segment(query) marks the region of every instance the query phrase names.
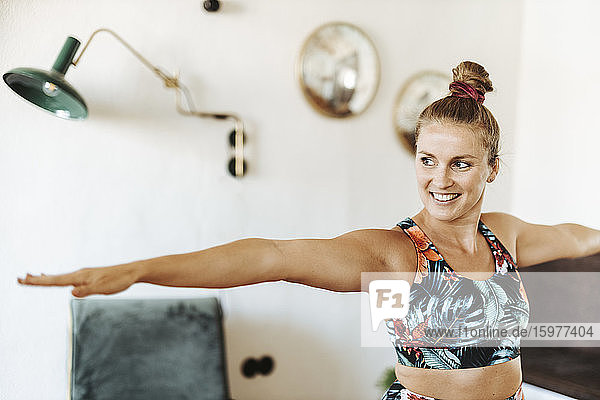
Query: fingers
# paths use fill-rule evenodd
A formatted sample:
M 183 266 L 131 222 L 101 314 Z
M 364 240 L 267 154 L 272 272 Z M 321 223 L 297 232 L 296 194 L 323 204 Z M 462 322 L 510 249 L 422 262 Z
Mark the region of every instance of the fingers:
M 83 297 L 95 294 L 113 294 L 125 290 L 136 282 L 135 274 L 132 270 L 120 268 L 119 266 L 107 267 L 84 268 L 71 273 L 56 275 L 49 275 L 43 274 L 36 276 L 29 274 L 24 278 L 18 278 L 18 282 L 23 285 L 46 286 L 73 286 L 72 291 L 73 296 L 78 297 Z
M 87 296 L 91 294 L 91 292 L 89 289 L 89 287 L 84 285 L 85 286 L 80 286 L 76 287 L 71 291 L 72 295 L 79 298 Z
M 81 275 L 78 271 L 72 273 L 57 275 L 50 275 L 42 274 L 39 276 L 35 276 L 28 273 L 25 278 L 18 278 L 18 283 L 26 285 L 45 286 L 68 286 L 72 285 L 74 286 L 83 284 Z

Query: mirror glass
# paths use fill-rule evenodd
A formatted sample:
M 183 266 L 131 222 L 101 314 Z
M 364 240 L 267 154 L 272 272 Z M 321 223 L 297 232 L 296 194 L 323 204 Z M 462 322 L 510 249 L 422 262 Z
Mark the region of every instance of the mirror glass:
M 302 49 L 298 64 L 298 71 L 300 83 L 304 94 L 312 106 L 320 112 L 328 116 L 341 118 L 360 114 L 368 107 L 375 95 L 379 81 L 379 62 L 377 53 L 373 44 L 366 34 L 356 27 L 346 23 L 331 23 L 320 27 L 309 36 Z
M 431 103 L 448 95 L 451 78 L 443 73 L 434 71 L 425 71 L 414 75 L 408 79 L 401 89 L 397 97 L 393 111 L 394 125 L 397 135 L 405 149 L 415 155 L 415 130 L 418 117 L 423 110 Z

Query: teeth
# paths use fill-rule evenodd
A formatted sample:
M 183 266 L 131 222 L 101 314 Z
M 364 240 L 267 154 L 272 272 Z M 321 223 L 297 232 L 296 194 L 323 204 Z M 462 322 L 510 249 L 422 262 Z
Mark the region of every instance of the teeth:
M 432 192 L 433 197 L 437 200 L 442 201 L 448 201 L 453 199 L 459 196 L 459 194 L 440 194 L 434 193 Z

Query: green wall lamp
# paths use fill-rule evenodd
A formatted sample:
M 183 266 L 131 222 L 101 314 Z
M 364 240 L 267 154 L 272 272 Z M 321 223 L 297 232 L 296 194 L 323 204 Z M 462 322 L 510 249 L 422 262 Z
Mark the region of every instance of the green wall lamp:
M 97 33 L 102 32 L 110 33 L 138 58 L 141 62 L 156 74 L 164 82 L 165 86 L 176 90 L 176 110 L 183 115 L 232 121 L 234 126 L 229 136 L 229 141 L 234 149 L 234 155 L 228 163 L 228 170 L 234 177 L 242 177 L 246 171 L 246 165 L 243 154 L 244 139 L 245 139 L 243 122 L 236 114 L 226 113 L 209 113 L 195 110 L 192 99 L 187 88 L 179 81 L 178 76 L 171 76 L 149 62 L 111 29 L 102 28 L 94 31 L 76 59 L 73 60 L 80 45 L 79 41 L 73 37 L 68 37 L 51 69 L 47 71 L 33 68 L 14 68 L 3 75 L 3 79 L 11 89 L 26 100 L 58 117 L 73 120 L 84 120 L 88 114 L 87 106 L 81 95 L 65 80 L 65 74 L 71 65 L 76 66 L 92 40 Z M 186 106 L 182 107 L 181 96 L 185 98 Z

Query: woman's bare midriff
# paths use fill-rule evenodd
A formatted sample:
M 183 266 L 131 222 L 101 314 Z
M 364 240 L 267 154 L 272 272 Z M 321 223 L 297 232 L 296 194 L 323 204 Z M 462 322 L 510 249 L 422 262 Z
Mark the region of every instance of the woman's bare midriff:
M 410 367 L 397 364 L 395 370 L 398 381 L 406 388 L 416 393 L 442 400 L 493 400 L 506 399 L 515 393 L 521 384 L 522 378 L 520 356 L 510 361 L 486 367 L 449 370 L 429 369 Z

